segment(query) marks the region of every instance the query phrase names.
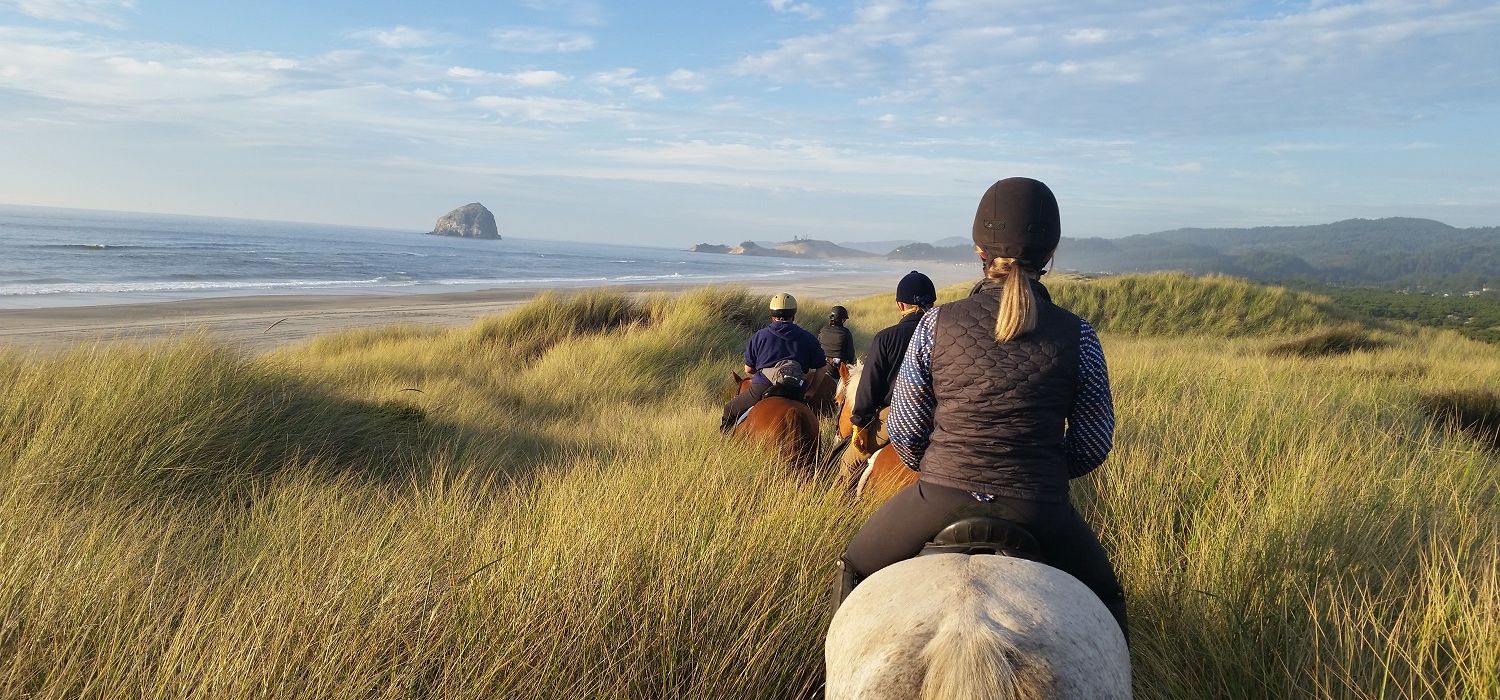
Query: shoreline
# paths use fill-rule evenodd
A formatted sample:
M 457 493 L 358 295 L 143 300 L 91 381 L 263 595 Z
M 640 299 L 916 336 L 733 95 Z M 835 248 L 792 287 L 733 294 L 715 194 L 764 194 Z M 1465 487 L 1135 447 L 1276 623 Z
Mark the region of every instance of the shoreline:
M 473 291 L 391 294 L 285 294 L 236 296 L 95 305 L 0 309 L 0 350 L 51 351 L 97 341 L 150 341 L 203 332 L 219 341 L 252 351 L 263 351 L 308 340 L 322 334 L 352 329 L 407 324 L 449 327 L 464 325 L 480 318 L 514 309 L 546 291 L 570 292 L 603 288 L 629 294 L 672 293 L 710 286 L 735 286 L 766 294 L 782 291 L 824 301 L 841 302 L 885 292 L 891 294 L 907 266 L 892 267 L 891 271 L 769 280 L 752 278 L 714 283 L 652 283 L 554 287 L 550 286 L 510 287 Z M 974 266 L 945 264 L 923 266 L 939 288 L 973 277 Z

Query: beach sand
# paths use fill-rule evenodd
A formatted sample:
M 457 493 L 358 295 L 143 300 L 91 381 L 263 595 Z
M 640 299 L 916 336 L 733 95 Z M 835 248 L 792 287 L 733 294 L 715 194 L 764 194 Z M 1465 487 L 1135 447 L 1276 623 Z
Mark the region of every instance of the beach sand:
M 198 333 L 256 352 L 303 341 L 318 335 L 340 330 L 401 324 L 456 326 L 517 307 L 549 288 L 536 287 L 430 294 L 354 295 L 268 295 L 92 306 L 0 310 L 0 349 L 55 350 L 86 342 L 127 340 L 146 341 Z M 880 293 L 894 294 L 895 285 L 909 267 L 894 267 L 888 272 L 787 280 L 750 280 L 729 283 L 768 295 L 780 291 L 836 303 Z M 919 266 L 940 287 L 977 278 L 977 265 L 928 265 Z M 629 293 L 678 292 L 703 286 L 683 284 L 613 285 L 608 288 Z M 556 290 L 565 293 L 580 290 L 571 288 Z

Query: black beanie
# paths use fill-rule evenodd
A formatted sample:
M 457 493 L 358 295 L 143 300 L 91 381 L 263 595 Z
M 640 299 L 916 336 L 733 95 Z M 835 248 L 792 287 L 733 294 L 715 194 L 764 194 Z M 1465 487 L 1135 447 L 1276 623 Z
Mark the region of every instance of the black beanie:
M 973 241 L 984 253 L 987 258 L 1015 258 L 1021 260 L 1023 267 L 1039 270 L 1050 260 L 1060 240 L 1060 216 L 1056 198 L 1044 183 L 1030 178 L 1012 177 L 994 183 L 983 196 L 977 210 L 973 226 Z
M 904 303 L 922 306 L 929 306 L 936 302 L 936 291 L 933 283 L 926 275 L 914 270 L 901 279 L 897 286 L 896 301 Z

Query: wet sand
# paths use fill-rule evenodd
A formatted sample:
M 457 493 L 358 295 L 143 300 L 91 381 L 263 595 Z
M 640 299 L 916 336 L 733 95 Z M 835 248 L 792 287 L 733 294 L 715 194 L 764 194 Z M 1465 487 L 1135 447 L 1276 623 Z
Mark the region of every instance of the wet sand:
M 91 341 L 150 340 L 199 333 L 254 351 L 300 342 L 333 331 L 401 324 L 456 326 L 514 308 L 550 288 L 536 287 L 430 294 L 357 295 L 268 295 L 109 305 L 0 310 L 0 349 L 53 350 Z M 832 276 L 826 278 L 770 281 L 756 280 L 728 283 L 768 294 L 780 291 L 836 303 L 880 293 L 893 293 L 896 283 L 908 268 L 893 267 L 890 272 Z M 974 278 L 973 266 L 929 265 L 921 267 L 940 287 Z M 629 293 L 678 292 L 703 286 L 682 284 L 618 285 L 608 288 Z M 572 288 L 556 290 L 563 293 L 580 291 Z

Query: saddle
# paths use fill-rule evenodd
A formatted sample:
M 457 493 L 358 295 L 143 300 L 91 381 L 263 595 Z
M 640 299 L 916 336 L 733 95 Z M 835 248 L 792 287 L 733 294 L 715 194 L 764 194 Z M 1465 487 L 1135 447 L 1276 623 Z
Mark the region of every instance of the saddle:
M 770 388 L 766 391 L 765 396 L 775 396 L 804 402 L 806 387 L 804 379 L 804 373 L 800 364 L 793 360 L 782 360 L 771 367 L 764 369 L 761 373 L 770 381 Z
M 1003 519 L 994 517 L 975 516 L 962 519 L 949 525 L 939 532 L 922 550 L 917 556 L 954 553 L 968 555 L 985 554 L 1007 556 L 1042 562 L 1040 546 L 1035 538 L 1019 525 Z

